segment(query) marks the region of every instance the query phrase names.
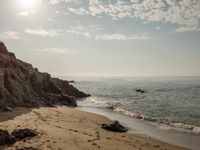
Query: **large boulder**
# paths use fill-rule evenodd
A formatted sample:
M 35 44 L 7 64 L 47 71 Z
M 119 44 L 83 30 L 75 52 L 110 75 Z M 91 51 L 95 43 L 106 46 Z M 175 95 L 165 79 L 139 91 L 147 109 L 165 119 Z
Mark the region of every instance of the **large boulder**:
M 102 124 L 102 128 L 110 131 L 117 132 L 127 132 L 128 130 L 128 128 L 127 128 L 122 125 L 117 121 L 115 121 L 111 124 Z
M 4 44 L 0 41 L 0 108 L 5 108 L 6 106 L 13 107 L 17 107 L 21 106 L 24 107 L 47 106 L 53 106 L 59 104 L 71 106 L 76 106 L 76 98 L 81 98 L 90 96 L 90 95 L 80 91 L 68 82 L 57 78 L 52 78 L 50 74 L 46 73 L 39 72 L 37 68 L 35 68 L 30 64 L 17 59 L 14 54 L 9 52 Z
M 0 147 L 1 145 L 12 144 L 16 142 L 16 139 L 12 136 L 10 135 L 8 131 L 0 129 Z
M 31 129 L 16 129 L 11 133 L 12 137 L 15 137 L 15 139 L 20 140 L 22 140 L 29 137 L 34 137 L 38 135 L 38 132 L 35 131 Z
M 34 137 L 38 135 L 38 132 L 31 129 L 15 129 L 10 135 L 9 132 L 6 130 L 4 130 L 0 129 L 0 146 L 5 145 L 13 144 L 18 141 L 21 140 L 25 140 L 23 139 Z

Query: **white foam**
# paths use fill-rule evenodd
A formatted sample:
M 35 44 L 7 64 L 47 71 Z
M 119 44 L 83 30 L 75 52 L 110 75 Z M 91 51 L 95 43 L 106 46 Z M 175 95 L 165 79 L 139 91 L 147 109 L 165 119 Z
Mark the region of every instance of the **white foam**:
M 193 131 L 198 134 L 200 134 L 200 127 L 196 126 L 197 127 L 194 127 Z
M 155 118 L 144 116 L 144 114 L 142 113 L 136 112 L 132 112 L 125 109 L 118 107 L 114 107 L 120 105 L 109 104 L 111 103 L 107 102 L 104 100 L 97 97 L 89 97 L 82 101 L 78 101 L 78 105 L 81 106 L 88 107 L 92 107 L 105 108 L 113 110 L 115 112 L 116 112 L 133 117 L 137 119 L 142 119 L 146 121 L 152 122 L 154 125 L 158 126 L 158 128 L 167 130 L 170 129 L 175 129 L 180 131 L 196 133 L 196 134 L 200 134 L 200 127 L 198 126 L 187 124 L 183 123 L 175 122 L 175 120 L 167 118 Z
M 193 130 L 194 132 L 194 128 L 197 128 L 195 127 L 197 126 L 183 123 L 172 123 L 174 122 L 170 123 L 171 126 L 177 128 L 182 128 L 187 130 L 191 130 L 192 131 Z
M 171 129 L 171 127 L 167 125 L 161 124 L 159 125 L 159 129 L 167 130 Z
M 115 108 L 113 111 L 125 114 L 126 115 L 128 115 L 139 119 L 143 119 L 144 117 L 142 113 L 134 113 L 121 108 Z
M 110 106 L 109 103 L 103 100 L 96 97 L 90 97 L 86 98 L 86 99 L 82 101 L 78 101 L 78 105 L 80 106 L 93 107 L 105 107 L 105 108 Z
M 164 122 L 162 118 L 162 123 L 158 123 L 160 122 L 159 119 L 152 118 L 144 116 L 142 113 L 134 113 L 121 108 L 115 108 L 113 111 L 127 115 L 138 119 L 141 119 L 152 122 L 154 125 L 158 126 L 159 129 L 169 130 L 170 129 L 174 129 L 185 132 L 192 132 L 198 134 L 200 134 L 200 127 L 193 125 L 181 123 L 178 123 L 170 122 L 167 118 Z

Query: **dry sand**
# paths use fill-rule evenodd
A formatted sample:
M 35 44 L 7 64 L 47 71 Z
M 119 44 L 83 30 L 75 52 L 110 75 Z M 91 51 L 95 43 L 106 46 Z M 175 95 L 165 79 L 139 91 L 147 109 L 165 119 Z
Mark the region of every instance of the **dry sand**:
M 141 137 L 132 134 L 124 133 L 116 133 L 104 130 L 100 127 L 102 123 L 108 123 L 111 121 L 109 119 L 103 116 L 98 115 L 90 113 L 78 111 L 77 109 L 61 106 L 63 107 L 51 108 L 44 108 L 32 109 L 19 108 L 15 109 L 11 112 L 0 112 L 0 129 L 4 129 L 10 132 L 17 128 L 28 128 L 36 130 L 40 133 L 39 136 L 24 141 L 20 141 L 12 145 L 5 147 L 0 147 L 0 149 L 13 150 L 22 147 L 33 147 L 38 148 L 42 150 L 186 150 L 183 148 L 179 147 L 162 142 L 153 139 Z

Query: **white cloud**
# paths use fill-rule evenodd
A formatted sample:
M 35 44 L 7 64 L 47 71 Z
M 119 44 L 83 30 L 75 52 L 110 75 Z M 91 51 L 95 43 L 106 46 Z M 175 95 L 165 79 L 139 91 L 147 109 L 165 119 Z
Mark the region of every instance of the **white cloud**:
M 89 11 L 84 8 L 80 8 L 76 9 L 72 8 L 68 8 L 68 11 L 75 14 L 80 15 L 89 15 Z
M 41 49 L 34 49 L 30 51 L 39 52 L 52 53 L 58 54 L 67 55 L 70 53 L 70 49 L 64 48 L 45 48 Z
M 35 12 L 32 10 L 24 10 L 26 11 L 21 11 L 19 14 L 19 16 L 23 16 L 28 17 L 26 16 L 31 16 L 35 15 Z
M 128 17 L 132 15 L 131 10 L 132 12 L 131 8 L 131 5 L 126 2 L 127 1 L 118 0 L 114 3 L 110 1 L 107 1 L 107 3 L 103 3 L 102 1 L 98 0 L 90 0 L 89 5 L 89 9 L 91 13 L 91 15 L 95 16 L 97 15 L 106 14 L 110 16 L 115 19 L 118 18 Z
M 7 39 L 15 40 L 20 39 L 19 34 L 18 32 L 14 31 L 8 31 L 4 32 L 0 34 L 0 38 Z
M 95 36 L 101 29 L 99 26 L 95 25 L 84 26 L 79 24 L 78 25 L 70 27 L 68 30 L 66 30 L 67 33 L 76 34 L 74 35 L 79 35 L 89 38 L 95 37 Z
M 114 40 L 125 41 L 140 40 L 146 40 L 150 38 L 145 34 L 141 35 L 129 35 L 121 34 L 115 33 L 117 34 L 106 34 L 100 35 L 99 33 L 96 37 L 96 40 Z
M 70 6 L 67 11 L 78 15 L 89 15 L 96 16 L 100 17 L 104 15 L 107 15 L 114 19 L 126 18 L 143 20 L 145 22 L 161 22 L 166 23 L 173 24 L 177 25 L 177 29 L 175 31 L 179 32 L 192 31 L 200 31 L 200 1 L 198 0 L 158 0 L 104 0 L 106 1 L 98 0 L 89 0 L 83 5 L 79 5 L 82 4 L 80 0 L 50 0 L 50 4 L 57 4 L 61 2 L 78 4 L 75 8 Z
M 181 26 L 182 27 L 178 27 L 176 30 L 176 32 L 180 32 L 193 31 L 199 31 L 200 28 L 199 28 L 195 26 L 193 27 Z
M 103 32 L 101 27 L 97 26 L 98 25 L 93 25 L 85 26 L 78 24 L 78 25 L 70 27 L 68 30 L 66 30 L 67 33 L 71 33 L 71 34 L 83 36 L 88 38 L 92 38 L 96 40 L 113 40 L 124 41 L 141 40 L 145 40 L 149 39 L 149 38 L 148 34 L 140 34 L 142 35 L 137 34 L 133 35 L 129 35 L 118 33 L 111 34 L 101 33 Z
M 55 20 L 52 18 L 47 18 L 44 20 L 52 22 L 53 21 Z
M 62 0 L 50 0 L 50 4 L 55 5 L 53 4 L 57 4 L 64 1 Z
M 114 0 L 116 1 L 110 0 L 104 0 L 106 1 L 98 0 L 89 0 L 89 2 L 87 6 L 79 6 L 79 8 L 69 8 L 69 11 L 76 14 L 83 15 L 88 15 L 88 13 L 93 16 L 97 16 L 100 17 L 103 15 L 107 15 L 114 19 L 126 18 L 143 20 L 145 22 L 161 22 L 166 23 L 173 24 L 177 25 L 177 30 L 175 30 L 179 32 L 192 31 L 199 31 L 200 29 L 200 1 L 198 0 L 158 0 L 160 1 L 154 0 Z
M 89 38 L 90 36 L 91 38 L 91 34 L 88 32 L 84 32 L 83 35 L 84 36 Z
M 71 2 L 75 3 L 79 3 L 81 1 L 79 0 L 49 0 L 51 5 L 52 5 L 58 4 L 62 2 L 69 3 L 73 3 Z
M 44 30 L 46 29 L 31 29 L 27 28 L 25 31 L 25 33 L 29 34 L 36 35 L 44 37 L 48 36 L 52 37 L 60 35 L 64 35 L 62 34 L 62 30 L 58 29 Z

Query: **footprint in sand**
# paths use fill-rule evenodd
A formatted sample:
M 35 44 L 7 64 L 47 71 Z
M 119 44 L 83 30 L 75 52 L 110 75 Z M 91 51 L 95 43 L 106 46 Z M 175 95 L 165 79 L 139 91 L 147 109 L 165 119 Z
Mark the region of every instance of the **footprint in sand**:
M 92 137 L 92 135 L 87 133 L 82 133 L 82 134 Z
M 161 146 L 159 145 L 154 145 L 154 147 L 159 148 Z
M 61 127 L 56 125 L 55 127 L 62 129 L 64 128 Z
M 92 145 L 95 146 L 100 149 L 102 147 L 97 144 L 98 143 L 93 142 Z
M 88 141 L 88 142 L 92 142 L 100 140 L 100 132 L 98 131 L 94 132 L 96 133 L 96 138 L 89 140 Z

